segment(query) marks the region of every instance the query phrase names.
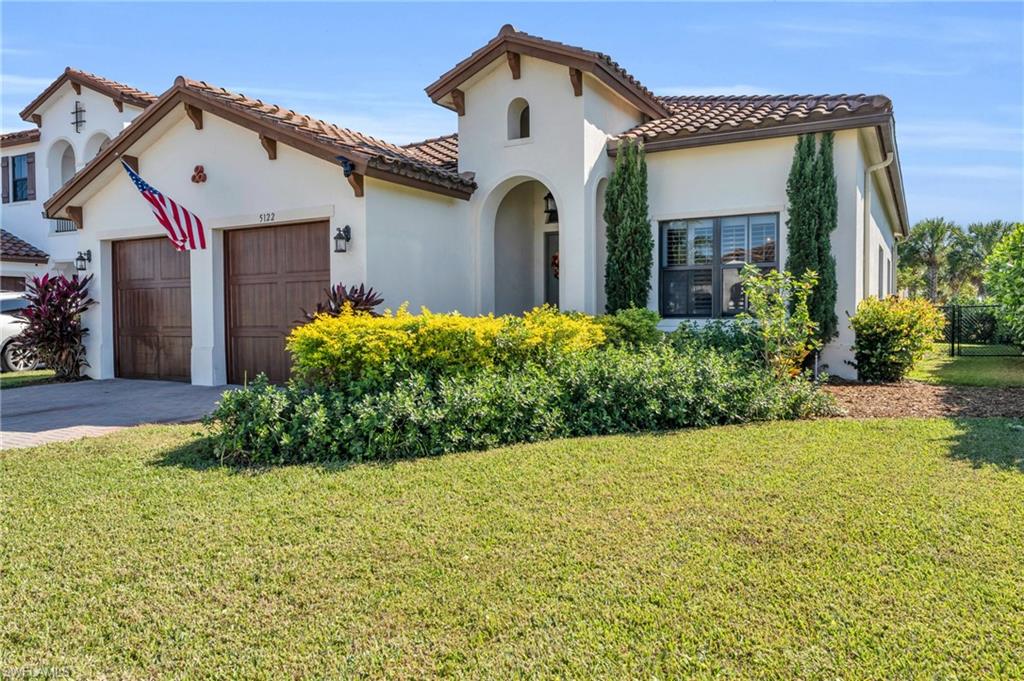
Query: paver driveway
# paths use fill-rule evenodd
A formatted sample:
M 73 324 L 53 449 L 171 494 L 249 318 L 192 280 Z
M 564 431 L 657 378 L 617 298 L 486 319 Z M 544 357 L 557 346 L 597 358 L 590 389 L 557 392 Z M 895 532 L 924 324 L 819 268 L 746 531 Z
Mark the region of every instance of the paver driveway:
M 61 384 L 49 384 L 11 389 L 0 392 L 0 449 L 32 446 L 49 442 L 69 440 L 103 434 L 126 427 L 147 423 L 165 423 L 197 421 L 212 410 L 225 388 L 196 386 L 185 383 L 162 381 L 115 379 Z

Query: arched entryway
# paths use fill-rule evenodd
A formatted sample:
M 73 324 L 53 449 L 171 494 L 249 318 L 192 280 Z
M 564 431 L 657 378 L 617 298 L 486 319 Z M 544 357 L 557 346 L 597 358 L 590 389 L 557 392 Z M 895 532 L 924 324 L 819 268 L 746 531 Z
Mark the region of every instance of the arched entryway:
M 49 172 L 50 190 L 50 196 L 58 190 L 69 180 L 73 177 L 76 171 L 76 160 L 74 148 L 68 141 L 62 139 L 57 141 L 51 146 L 47 156 Z
M 546 303 L 558 307 L 560 298 L 559 263 L 559 232 L 557 202 L 553 193 L 543 182 L 530 178 L 518 178 L 506 182 L 494 191 L 496 207 L 492 220 L 488 220 L 485 212 L 485 229 L 489 221 L 493 226 L 493 311 L 497 314 L 518 314 Z

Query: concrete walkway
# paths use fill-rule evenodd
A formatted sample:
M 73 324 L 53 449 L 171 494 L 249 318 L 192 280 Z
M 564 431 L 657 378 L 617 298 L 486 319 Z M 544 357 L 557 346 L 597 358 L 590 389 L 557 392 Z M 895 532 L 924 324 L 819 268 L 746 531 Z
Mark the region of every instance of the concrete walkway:
M 0 391 L 0 449 L 28 447 L 50 442 L 63 441 L 106 434 L 127 427 L 149 423 L 169 423 L 197 421 L 210 412 L 226 388 L 194 386 L 186 383 L 142 380 L 114 379 L 109 380 L 30 386 Z

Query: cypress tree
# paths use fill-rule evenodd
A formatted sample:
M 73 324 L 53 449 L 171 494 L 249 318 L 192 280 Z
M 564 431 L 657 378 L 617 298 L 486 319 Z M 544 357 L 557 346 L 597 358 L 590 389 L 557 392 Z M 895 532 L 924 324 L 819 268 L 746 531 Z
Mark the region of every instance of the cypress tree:
M 800 277 L 807 271 L 815 271 L 819 278 L 808 298 L 808 310 L 812 319 L 817 325 L 816 337 L 825 344 L 836 335 L 838 322 L 835 310 L 837 287 L 834 258 L 831 252 L 831 232 L 837 227 L 837 193 L 833 159 L 833 134 L 829 131 L 823 135 L 820 146 L 816 144 L 814 135 L 802 135 L 798 139 L 787 185 L 788 210 L 787 237 L 788 256 L 785 269 Z
M 607 259 L 605 267 L 605 290 L 607 300 L 606 311 L 612 313 L 622 309 L 646 307 L 649 292 L 653 260 L 654 240 L 651 232 L 647 192 L 647 170 L 642 145 L 626 140 L 619 146 L 615 169 L 607 186 L 604 216 L 607 227 Z
M 816 230 L 816 239 L 818 270 L 818 281 L 812 293 L 809 310 L 812 318 L 818 325 L 817 337 L 825 344 L 837 335 L 838 320 L 835 311 L 837 288 L 835 259 L 831 251 L 831 234 L 837 227 L 838 200 L 833 158 L 833 133 L 829 131 L 823 134 L 815 161 L 815 182 L 817 211 Z
M 788 256 L 785 269 L 795 275 L 800 276 L 809 271 L 819 272 L 816 223 L 817 213 L 815 205 L 815 143 L 813 135 L 801 135 L 797 141 L 793 161 L 787 183 L 788 214 L 787 233 Z

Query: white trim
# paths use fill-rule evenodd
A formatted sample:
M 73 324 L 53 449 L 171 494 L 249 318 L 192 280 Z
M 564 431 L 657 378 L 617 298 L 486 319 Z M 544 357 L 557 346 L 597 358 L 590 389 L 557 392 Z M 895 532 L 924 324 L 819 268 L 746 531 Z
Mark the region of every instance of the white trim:
M 785 206 L 777 204 L 750 206 L 742 206 L 725 209 L 711 210 L 694 210 L 652 215 L 652 224 L 656 227 L 660 221 L 687 219 L 712 218 L 735 216 L 746 216 L 759 214 L 774 213 L 778 214 L 781 222 L 782 215 L 785 211 Z M 778 229 L 782 229 L 781 223 Z

